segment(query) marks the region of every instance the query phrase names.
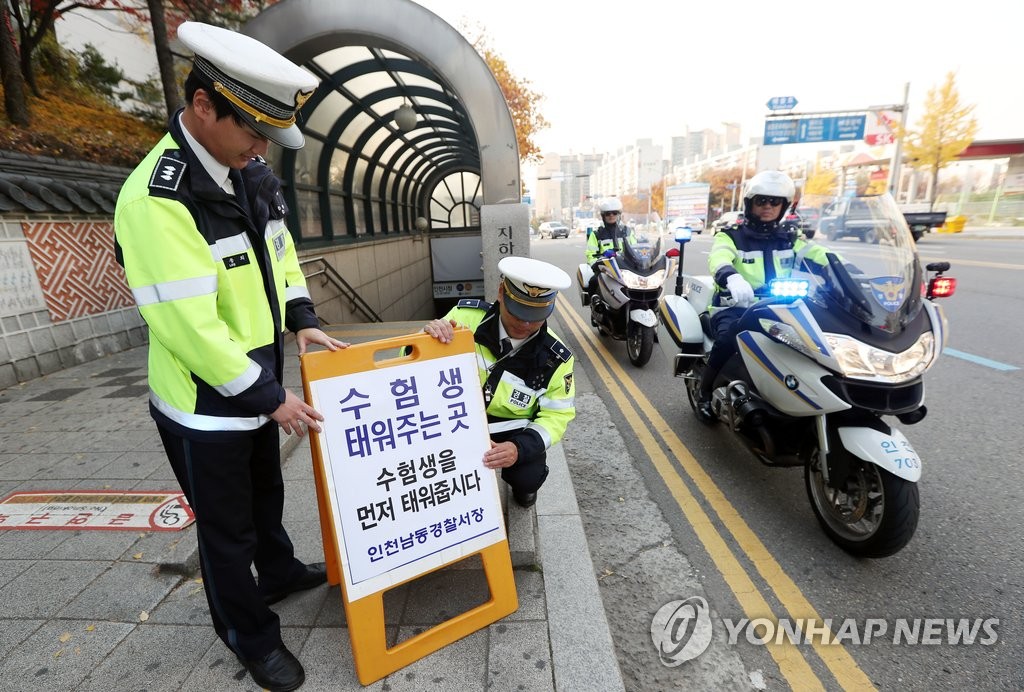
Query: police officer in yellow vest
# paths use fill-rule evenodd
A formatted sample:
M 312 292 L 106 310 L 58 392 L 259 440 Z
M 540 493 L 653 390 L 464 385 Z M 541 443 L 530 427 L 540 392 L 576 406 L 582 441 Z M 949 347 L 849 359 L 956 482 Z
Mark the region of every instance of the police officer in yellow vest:
M 619 198 L 608 198 L 601 201 L 598 206 L 602 222 L 602 226 L 588 232 L 587 238 L 586 259 L 587 263 L 592 264 L 610 251 L 613 254 L 622 249 L 624 240 L 629 232 L 629 228 L 621 223 L 621 218 L 623 206 Z
M 270 140 L 285 148 L 300 149 L 305 141 L 295 122 L 297 111 L 319 83 L 317 78 L 261 43 L 240 34 L 200 23 L 184 22 L 178 30 L 179 39 L 196 54 L 185 87 L 187 105 L 170 118 L 169 131 L 127 179 L 118 197 L 115 214 L 116 253 L 149 331 L 150 407 L 175 475 L 195 513 L 203 583 L 216 632 L 241 661 L 258 685 L 271 690 L 293 690 L 304 682 L 304 668 L 282 643 L 279 618 L 268 606 L 294 592 L 321 584 L 327 579 L 323 563 L 306 565 L 295 558 L 292 542 L 282 524 L 283 496 L 278 427 L 301 436 L 306 426 L 318 431 L 323 416 L 282 385 L 285 328 L 295 333 L 300 354 L 312 343 L 334 350 L 348 346 L 321 332 L 285 221 L 287 211 L 279 181 L 262 159 Z
M 558 291 L 568 288 L 571 282 L 565 271 L 545 262 L 524 257 L 506 257 L 497 264 L 502 275 L 495 304 L 473 299 L 462 300 L 442 318 L 429 322 L 422 330 L 444 343 L 450 342 L 457 326 L 473 330 L 492 444 L 482 460 L 486 468 L 501 469 L 502 478 L 510 485 L 516 503 L 524 507 L 533 506 L 537 492 L 547 477 L 546 450 L 560 441 L 570 421 L 575 417 L 573 367 L 573 354 L 547 326 L 547 319 L 553 310 Z
M 717 374 L 735 351 L 736 325 L 745 310 L 755 300 L 755 291 L 776 278 L 786 278 L 804 258 L 820 265 L 827 264 L 826 247 L 806 242 L 796 226 L 783 222 L 784 214 L 795 196 L 795 184 L 786 174 L 776 171 L 763 171 L 749 179 L 744 194 L 744 214 L 737 223 L 716 233 L 708 259 L 708 267 L 713 277 L 715 290 L 711 304 L 711 328 L 715 340 L 701 379 L 696 415 L 702 423 L 713 423 L 715 418 L 710 404 Z

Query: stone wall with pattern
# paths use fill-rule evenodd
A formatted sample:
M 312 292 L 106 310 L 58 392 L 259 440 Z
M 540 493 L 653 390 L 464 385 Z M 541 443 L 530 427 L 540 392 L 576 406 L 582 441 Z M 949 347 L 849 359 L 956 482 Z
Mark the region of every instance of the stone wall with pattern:
M 0 389 L 146 343 L 147 332 L 113 254 L 113 225 L 108 219 L 0 217 Z
M 17 217 L 0 215 L 0 389 L 147 343 L 149 334 L 124 281 L 123 271 L 114 257 L 112 218 Z M 410 238 L 394 238 L 351 245 L 299 251 L 312 299 L 325 325 L 365 322 L 369 318 L 317 269 L 322 261 L 332 265 L 384 321 L 428 320 L 435 316 L 431 290 L 430 242 L 421 234 Z

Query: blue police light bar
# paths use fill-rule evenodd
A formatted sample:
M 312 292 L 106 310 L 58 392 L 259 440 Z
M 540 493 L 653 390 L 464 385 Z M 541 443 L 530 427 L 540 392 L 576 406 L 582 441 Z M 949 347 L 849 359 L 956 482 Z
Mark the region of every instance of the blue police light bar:
M 810 289 L 810 282 L 805 279 L 773 279 L 769 285 L 769 292 L 772 297 L 787 298 L 797 299 L 806 297 Z

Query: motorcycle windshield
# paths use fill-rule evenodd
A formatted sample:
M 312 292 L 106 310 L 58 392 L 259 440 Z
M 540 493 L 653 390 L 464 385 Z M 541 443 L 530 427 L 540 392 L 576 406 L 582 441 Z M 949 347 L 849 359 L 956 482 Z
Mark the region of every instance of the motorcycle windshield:
M 650 232 L 642 230 L 637 230 L 630 233 L 623 241 L 623 268 L 642 273 L 648 273 L 661 255 L 661 236 L 656 232 Z
M 884 332 L 898 334 L 922 309 L 923 278 L 914 240 L 906 223 L 890 194 L 875 195 L 847 195 L 841 198 L 818 198 L 813 195 L 804 195 L 800 203 L 802 207 L 816 207 L 822 210 L 820 228 L 828 228 L 824 233 L 819 232 L 798 254 L 800 262 L 795 271 L 810 278 L 812 287 L 810 299 L 827 308 L 830 313 L 841 311 Z

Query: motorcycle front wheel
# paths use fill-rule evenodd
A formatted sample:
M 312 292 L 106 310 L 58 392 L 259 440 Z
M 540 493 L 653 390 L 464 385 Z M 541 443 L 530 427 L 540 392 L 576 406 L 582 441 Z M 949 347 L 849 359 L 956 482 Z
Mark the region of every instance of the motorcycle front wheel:
M 840 486 L 836 488 L 826 484 L 820 470 L 821 463 L 816 459 L 805 466 L 805 483 L 813 511 L 826 534 L 838 545 L 850 554 L 860 557 L 877 558 L 893 555 L 908 544 L 915 532 L 919 516 L 920 502 L 917 484 L 904 480 L 873 464 L 857 460 Z
M 631 363 L 635 366 L 641 367 L 649 361 L 652 353 L 654 340 L 654 328 L 630 322 L 627 327 L 627 336 L 626 340 L 627 354 Z

